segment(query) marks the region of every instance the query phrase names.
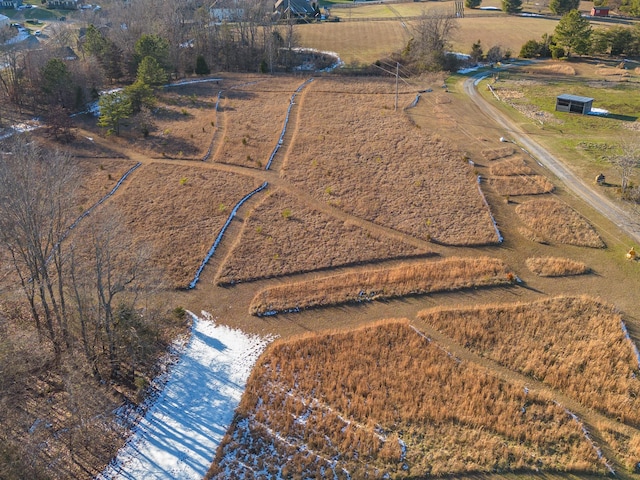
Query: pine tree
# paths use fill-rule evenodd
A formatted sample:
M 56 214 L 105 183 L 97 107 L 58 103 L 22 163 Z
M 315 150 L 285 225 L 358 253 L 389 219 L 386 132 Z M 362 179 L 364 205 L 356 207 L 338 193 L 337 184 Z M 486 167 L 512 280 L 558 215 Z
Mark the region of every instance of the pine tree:
M 564 46 L 568 57 L 572 52 L 579 55 L 583 55 L 588 53 L 590 48 L 590 40 L 592 29 L 588 20 L 582 17 L 578 10 L 573 10 L 562 17 L 555 29 L 553 37 L 557 45 Z
M 522 9 L 522 0 L 502 0 L 502 10 L 507 13 L 519 13 Z
M 198 55 L 196 59 L 195 73 L 199 75 L 206 75 L 210 74 L 210 69 L 203 55 Z

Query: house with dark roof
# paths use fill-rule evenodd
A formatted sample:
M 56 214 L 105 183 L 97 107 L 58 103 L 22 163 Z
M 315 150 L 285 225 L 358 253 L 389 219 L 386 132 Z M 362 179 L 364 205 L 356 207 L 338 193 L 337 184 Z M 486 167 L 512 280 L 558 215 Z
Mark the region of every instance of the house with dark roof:
M 274 6 L 274 14 L 279 18 L 303 18 L 314 17 L 318 12 L 316 5 L 311 3 L 306 0 L 277 0 Z

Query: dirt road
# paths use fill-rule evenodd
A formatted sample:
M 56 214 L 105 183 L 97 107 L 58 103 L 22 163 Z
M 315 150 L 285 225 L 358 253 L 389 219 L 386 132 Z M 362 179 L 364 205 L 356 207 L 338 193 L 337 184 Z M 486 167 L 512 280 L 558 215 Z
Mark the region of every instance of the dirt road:
M 476 86 L 479 81 L 491 74 L 484 72 L 471 77 L 464 81 L 464 91 L 483 113 L 508 132 L 505 137 L 523 149 L 556 176 L 565 186 L 597 211 L 614 223 L 634 241 L 640 244 L 640 218 L 636 215 L 623 209 L 588 185 L 551 153 L 535 141 L 506 116 L 483 98 L 477 91 Z

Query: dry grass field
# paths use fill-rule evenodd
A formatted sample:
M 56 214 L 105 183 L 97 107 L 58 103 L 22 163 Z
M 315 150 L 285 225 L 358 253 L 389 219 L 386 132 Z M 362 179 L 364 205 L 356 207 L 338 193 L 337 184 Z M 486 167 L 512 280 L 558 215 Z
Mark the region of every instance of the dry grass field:
M 537 275 L 547 277 L 557 277 L 586 274 L 590 272 L 590 270 L 585 263 L 566 258 L 552 257 L 533 257 L 526 259 L 526 267 Z
M 530 175 L 534 173 L 534 171 L 522 157 L 514 157 L 490 164 L 490 174 L 493 176 L 507 176 L 526 175 Z
M 187 166 L 154 163 L 142 167 L 132 176 L 129 187 L 114 199 L 115 208 L 120 211 L 123 223 L 133 229 L 137 241 L 147 244 L 152 250 L 152 261 L 165 270 L 165 282 L 175 288 L 183 288 L 188 285 L 235 204 L 245 195 L 260 185 L 259 181 L 234 174 Z
M 365 17 L 390 17 L 391 13 L 386 7 L 379 12 L 360 12 L 359 8 L 353 9 L 334 9 L 333 13 L 340 16 L 345 22 L 296 25 L 296 32 L 302 46 L 337 52 L 346 65 L 352 63 L 370 64 L 392 53 L 401 51 L 410 39 L 415 20 L 390 19 L 381 21 L 367 21 Z M 531 39 L 540 39 L 544 33 L 552 34 L 557 24 L 556 20 L 509 16 L 507 22 L 494 16 L 478 17 L 472 15 L 458 20 L 459 28 L 452 41 L 454 52 L 470 53 L 473 42 L 480 40 L 486 52 L 491 46 L 497 45 L 510 50 L 515 56 L 525 42 Z M 429 4 L 410 4 L 409 11 L 402 5 L 392 5 L 401 16 L 413 17 L 420 14 L 422 8 L 446 9 L 453 13 L 453 2 L 438 2 Z M 359 17 L 358 21 L 348 22 L 350 13 L 353 18 Z
M 605 244 L 595 230 L 584 217 L 564 203 L 556 199 L 534 199 L 520 205 L 516 208 L 516 212 L 526 227 L 533 231 L 535 236 L 551 242 L 595 248 L 604 248 Z
M 79 215 L 94 204 L 111 191 L 126 172 L 136 164 L 128 160 L 111 159 L 107 160 L 93 159 L 78 159 L 77 164 L 80 181 L 76 187 L 75 200 L 78 206 L 78 215 Z
M 258 293 L 251 303 L 250 310 L 254 315 L 344 304 L 345 303 L 387 299 L 395 297 L 481 287 L 504 285 L 512 283 L 516 277 L 502 261 L 487 257 L 478 258 L 455 258 L 403 265 L 398 267 L 350 273 L 303 282 L 286 284 L 266 289 Z
M 546 177 L 539 175 L 513 175 L 509 176 L 495 176 L 489 179 L 489 184 L 501 195 L 509 196 L 532 195 L 537 195 L 552 192 L 555 187 Z
M 264 199 L 252 212 L 247 219 L 241 235 L 220 271 L 217 280 L 221 284 L 230 284 L 265 278 L 389 259 L 430 254 L 427 250 L 407 244 L 392 238 L 380 236 L 365 230 L 354 223 L 335 218 L 305 205 L 295 198 L 277 190 Z
M 422 239 L 450 245 L 483 245 L 497 243 L 498 239 L 488 211 L 478 191 L 475 175 L 462 154 L 441 138 L 412 125 L 403 114 L 394 111 L 393 81 L 387 80 L 348 80 L 336 81 L 321 79 L 311 85 L 305 96 L 305 107 L 300 114 L 300 126 L 284 167 L 284 178 L 297 187 L 308 191 L 315 198 L 340 208 L 346 212 Z M 400 96 L 400 106 L 408 103 L 415 96 L 407 94 Z
M 582 432 L 579 424 L 549 398 L 527 391 L 523 384 L 501 380 L 482 367 L 460 361 L 404 321 L 387 321 L 362 329 L 343 333 L 310 335 L 275 345 L 264 354 L 253 371 L 232 425 L 221 446 L 207 478 L 255 477 L 257 470 L 292 478 L 421 478 L 425 476 L 460 475 L 467 473 L 545 472 L 604 473 L 604 467 Z
M 423 311 L 419 315 L 424 321 L 474 352 L 550 385 L 588 406 L 635 427 L 640 426 L 640 381 L 636 376 L 639 365 L 629 341 L 625 337 L 621 327 L 621 315 L 614 308 L 589 297 L 557 297 L 532 303 L 478 307 L 466 309 L 438 309 Z
M 498 194 L 504 196 L 509 202 L 509 197 L 513 196 L 540 195 L 553 192 L 556 188 L 544 175 L 513 175 L 511 176 L 494 176 L 488 179 L 488 183 Z
M 282 130 L 291 96 L 304 81 L 304 77 L 281 76 L 263 77 L 256 83 L 250 82 L 225 91 L 220 105 L 219 120 L 222 126 L 221 145 L 214 145 L 215 153 L 214 161 L 256 168 L 264 168 Z

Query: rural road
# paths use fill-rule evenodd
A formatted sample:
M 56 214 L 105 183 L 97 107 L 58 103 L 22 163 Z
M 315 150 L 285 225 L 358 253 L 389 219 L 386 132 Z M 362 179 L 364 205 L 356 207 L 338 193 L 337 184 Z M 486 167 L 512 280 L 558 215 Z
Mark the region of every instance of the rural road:
M 626 211 L 583 181 L 557 158 L 528 135 L 506 116 L 488 102 L 478 93 L 476 86 L 480 80 L 492 73 L 483 72 L 464 80 L 464 91 L 478 107 L 482 112 L 507 131 L 512 141 L 524 150 L 555 175 L 565 186 L 597 211 L 614 223 L 634 241 L 640 245 L 640 218 L 632 213 Z

